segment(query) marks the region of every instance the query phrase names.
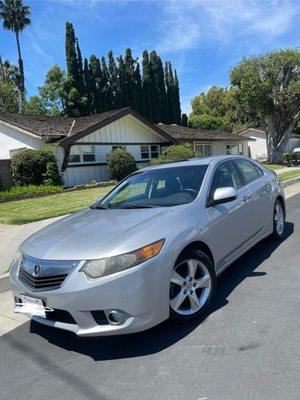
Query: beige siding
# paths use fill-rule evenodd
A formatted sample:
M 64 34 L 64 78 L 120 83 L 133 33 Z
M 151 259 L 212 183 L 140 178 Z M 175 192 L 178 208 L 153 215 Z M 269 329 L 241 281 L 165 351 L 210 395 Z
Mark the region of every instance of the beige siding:
M 231 141 L 221 141 L 217 140 L 219 141 L 211 141 L 213 142 L 206 141 L 204 142 L 198 141 L 194 143 L 212 144 L 212 155 L 215 156 L 222 155 L 226 155 L 226 145 L 229 144 L 242 144 L 243 146 L 243 155 L 248 155 L 248 146 L 246 141 L 239 140 Z
M 155 133 L 155 131 L 150 128 L 146 125 L 141 122 L 131 115 L 128 115 L 78 140 L 78 142 L 90 143 L 92 142 L 103 143 L 156 143 L 165 142 L 166 140 L 162 137 Z

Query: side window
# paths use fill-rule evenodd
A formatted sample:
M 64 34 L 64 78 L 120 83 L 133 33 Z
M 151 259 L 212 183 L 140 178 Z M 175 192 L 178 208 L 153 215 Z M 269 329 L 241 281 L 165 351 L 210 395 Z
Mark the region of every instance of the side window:
M 235 162 L 241 173 L 244 179 L 246 184 L 248 184 L 257 179 L 261 176 L 259 173 L 258 168 L 256 168 L 256 166 L 250 162 L 246 160 L 235 160 Z
M 239 189 L 242 185 L 242 183 L 237 170 L 233 162 L 231 161 L 226 161 L 218 166 L 215 171 L 214 174 L 211 186 L 210 193 L 209 197 L 212 198 L 214 193 L 217 188 L 229 187 L 233 187 Z

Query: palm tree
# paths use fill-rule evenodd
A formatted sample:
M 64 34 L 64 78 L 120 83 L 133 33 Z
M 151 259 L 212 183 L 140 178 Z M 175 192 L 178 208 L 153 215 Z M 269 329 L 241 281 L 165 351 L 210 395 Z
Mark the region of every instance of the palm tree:
M 23 107 L 25 104 L 25 81 L 24 74 L 23 61 L 21 56 L 21 52 L 19 39 L 19 35 L 25 27 L 31 23 L 30 17 L 30 7 L 22 4 L 22 0 L 4 0 L 0 2 L 0 17 L 3 21 L 3 28 L 15 32 L 17 44 L 19 69 L 20 77 L 20 87 L 22 99 Z

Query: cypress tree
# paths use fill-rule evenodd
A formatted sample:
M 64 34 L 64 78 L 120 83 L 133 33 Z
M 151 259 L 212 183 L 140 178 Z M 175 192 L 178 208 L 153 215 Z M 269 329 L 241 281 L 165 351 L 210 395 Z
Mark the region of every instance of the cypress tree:
M 87 105 L 86 90 L 84 86 L 83 68 L 82 57 L 78 39 L 76 37 L 76 47 L 77 61 L 77 65 L 78 81 L 76 82 L 76 86 L 81 99 L 80 100 L 80 107 L 79 112 L 80 110 L 80 115 L 88 115 L 87 112 Z
M 134 71 L 134 79 L 136 86 L 136 109 L 139 113 L 143 113 L 142 102 L 142 82 L 141 80 L 140 67 L 138 62 Z
M 171 120 L 170 105 L 170 94 L 169 75 L 169 71 L 168 62 L 165 62 L 164 74 L 165 86 L 166 93 L 165 100 L 165 123 L 169 124 Z
M 84 95 L 86 99 L 86 103 L 85 112 L 86 116 L 94 113 L 93 104 L 93 88 L 91 78 L 90 70 L 88 62 L 89 61 L 85 58 L 84 60 L 83 77 L 85 91 Z
M 118 108 L 119 106 L 118 99 L 119 101 L 120 91 L 118 77 L 118 68 L 115 62 L 112 51 L 108 51 L 108 62 L 109 82 L 111 90 L 112 100 L 112 107 L 114 108 Z
M 124 60 L 122 56 L 122 55 L 118 57 L 118 86 L 120 91 L 119 93 L 118 102 L 120 107 L 125 107 L 130 105 L 129 99 L 128 86 L 126 68 Z
M 101 83 L 101 89 L 103 101 L 102 102 L 102 110 L 99 112 L 104 111 L 108 111 L 112 109 L 113 107 L 113 96 L 112 89 L 109 82 L 110 78 L 108 69 L 105 57 L 101 57 L 102 76 Z
M 181 126 L 187 127 L 188 125 L 188 119 L 187 114 L 183 113 L 181 116 Z
M 80 116 L 80 107 L 79 105 L 80 101 L 80 97 L 77 89 L 76 84 L 78 77 L 78 69 L 76 49 L 76 42 L 74 30 L 73 25 L 67 21 L 66 26 L 65 51 L 66 55 L 67 72 L 66 89 L 67 94 L 66 109 L 67 114 L 71 116 Z
M 143 115 L 152 122 L 154 121 L 152 109 L 153 105 L 152 87 L 151 72 L 150 68 L 149 55 L 146 49 L 143 53 L 143 57 L 142 64 L 143 68 L 142 83 L 142 103 Z
M 103 111 L 103 107 L 102 78 L 102 72 L 100 62 L 98 58 L 94 55 L 91 55 L 90 60 L 90 76 L 92 92 L 93 103 L 92 110 L 93 108 L 93 113 L 99 113 Z
M 166 116 L 167 112 L 166 107 L 167 107 L 166 100 L 166 90 L 164 78 L 164 74 L 163 65 L 160 57 L 159 56 L 157 57 L 158 63 L 158 85 L 160 93 L 160 119 L 156 121 L 159 122 L 166 122 Z
M 137 109 L 137 103 L 138 105 L 137 96 L 137 83 L 135 79 L 135 66 L 137 62 L 137 59 L 133 59 L 132 55 L 131 50 L 130 48 L 127 48 L 125 54 L 124 62 L 125 64 L 125 81 L 126 91 L 127 97 L 126 95 L 128 105 L 134 108 L 135 109 Z
M 158 59 L 157 55 L 155 51 L 151 51 L 150 56 L 150 64 L 151 82 L 151 86 L 153 102 L 152 105 L 153 122 L 160 122 L 162 121 L 161 114 L 161 91 L 159 85 L 159 68 Z
M 179 82 L 176 70 L 175 69 L 174 88 L 174 120 L 179 126 L 181 123 L 181 110 L 180 101 L 179 86 Z

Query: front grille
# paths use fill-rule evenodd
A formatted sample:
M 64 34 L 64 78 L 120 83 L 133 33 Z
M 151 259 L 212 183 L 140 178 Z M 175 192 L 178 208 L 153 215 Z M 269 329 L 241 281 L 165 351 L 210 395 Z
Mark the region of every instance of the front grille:
M 21 265 L 19 272 L 19 279 L 27 286 L 34 290 L 51 290 L 59 288 L 64 281 L 68 274 L 52 275 L 34 276 L 26 271 Z

